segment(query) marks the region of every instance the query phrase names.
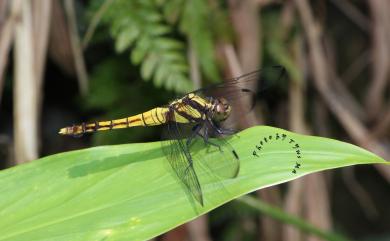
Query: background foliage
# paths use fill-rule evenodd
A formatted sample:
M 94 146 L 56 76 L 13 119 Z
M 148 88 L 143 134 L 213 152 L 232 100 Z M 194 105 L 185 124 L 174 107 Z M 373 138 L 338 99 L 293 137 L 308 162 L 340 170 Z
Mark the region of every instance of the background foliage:
M 285 82 L 275 84 L 261 93 L 253 116 L 239 118 L 238 128 L 261 124 L 277 126 L 301 133 L 331 137 L 356 144 L 389 160 L 390 109 L 389 105 L 390 35 L 389 4 L 385 1 L 323 0 L 319 1 L 205 0 L 95 0 L 87 1 L 65 0 L 41 1 L 23 0 L 8 0 L 0 2 L 0 164 L 4 168 L 50 154 L 97 145 L 159 140 L 161 128 L 140 128 L 102 133 L 77 139 L 58 137 L 58 128 L 80 122 L 118 118 L 164 104 L 187 91 L 256 69 L 278 64 L 286 67 L 289 77 Z M 380 240 L 389 238 L 390 223 L 388 182 L 390 178 L 389 169 L 382 166 L 361 166 L 311 175 L 277 187 L 265 189 L 255 194 L 265 201 L 303 218 L 324 230 L 336 230 L 357 240 Z M 160 238 L 167 240 L 202 237 L 206 240 L 316 240 L 284 224 L 255 213 L 240 203 L 229 203 L 193 223 L 182 226 Z M 199 226 L 204 228 L 205 232 L 199 232 Z

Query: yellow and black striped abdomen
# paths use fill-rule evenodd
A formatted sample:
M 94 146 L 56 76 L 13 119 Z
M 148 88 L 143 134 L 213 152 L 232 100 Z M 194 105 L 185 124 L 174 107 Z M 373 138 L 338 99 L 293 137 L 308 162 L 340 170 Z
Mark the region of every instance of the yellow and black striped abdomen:
M 205 110 L 212 107 L 209 101 L 197 95 L 190 93 L 184 97 L 173 102 L 167 107 L 161 107 L 155 108 L 143 113 L 125 118 L 106 121 L 102 121 L 91 123 L 84 123 L 67 127 L 60 129 L 59 134 L 64 135 L 71 135 L 76 136 L 92 132 L 140 126 L 152 126 L 164 124 L 168 121 L 172 121 L 180 123 L 187 123 L 200 121 L 205 118 Z M 171 111 L 171 115 L 167 114 Z
M 167 108 L 158 107 L 146 112 L 136 115 L 125 118 L 106 121 L 97 121 L 93 123 L 84 123 L 63 128 L 60 129 L 59 134 L 64 135 L 71 135 L 76 136 L 81 135 L 85 133 L 108 130 L 141 126 L 150 126 L 159 125 L 163 124 L 167 122 L 166 115 L 169 109 Z

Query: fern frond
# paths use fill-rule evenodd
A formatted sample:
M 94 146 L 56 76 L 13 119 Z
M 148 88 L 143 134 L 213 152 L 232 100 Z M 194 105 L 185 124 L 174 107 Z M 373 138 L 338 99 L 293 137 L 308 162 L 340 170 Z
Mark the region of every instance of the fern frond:
M 215 82 L 220 80 L 217 63 L 215 56 L 215 46 L 216 38 L 223 41 L 230 40 L 230 35 L 231 31 L 226 13 L 216 4 L 206 0 L 189 1 L 183 0 L 159 0 L 160 3 L 163 9 L 165 20 L 173 24 L 179 23 L 180 31 L 185 35 L 192 46 L 200 64 L 201 70 L 207 78 Z
M 213 81 L 217 81 L 220 79 L 218 69 L 216 64 L 214 43 L 213 34 L 213 30 L 212 12 L 207 0 L 198 0 L 196 1 L 184 1 L 183 7 L 183 11 L 181 16 L 180 25 L 180 29 L 190 40 L 198 57 L 201 69 L 207 78 Z
M 191 90 L 191 83 L 188 77 L 188 66 L 185 55 L 185 51 L 183 43 L 169 36 L 174 31 L 171 26 L 164 22 L 164 18 L 159 9 L 159 2 L 152 0 L 116 0 L 109 8 L 103 18 L 103 22 L 109 25 L 111 35 L 115 40 L 115 47 L 118 52 L 124 52 L 131 48 L 131 53 L 130 57 L 132 64 L 141 65 L 141 75 L 143 79 L 148 80 L 153 79 L 153 83 L 157 86 L 161 86 L 169 90 L 173 90 L 177 92 L 185 92 Z

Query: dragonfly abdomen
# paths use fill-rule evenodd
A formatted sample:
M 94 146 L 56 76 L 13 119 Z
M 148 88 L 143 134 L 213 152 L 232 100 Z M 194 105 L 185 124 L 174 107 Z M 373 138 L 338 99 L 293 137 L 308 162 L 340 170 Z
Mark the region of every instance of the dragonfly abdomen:
M 92 132 L 108 130 L 126 128 L 140 126 L 149 126 L 160 125 L 166 123 L 166 114 L 168 110 L 167 108 L 158 107 L 146 112 L 136 115 L 124 118 L 106 121 L 97 121 L 93 123 L 84 123 L 63 128 L 60 129 L 59 134 L 66 135 L 78 136 L 83 134 Z

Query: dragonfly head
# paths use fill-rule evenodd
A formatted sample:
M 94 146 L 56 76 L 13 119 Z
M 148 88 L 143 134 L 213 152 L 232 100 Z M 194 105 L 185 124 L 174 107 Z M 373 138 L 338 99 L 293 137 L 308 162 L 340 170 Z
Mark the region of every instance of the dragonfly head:
M 231 107 L 228 102 L 225 98 L 224 98 L 221 97 L 214 100 L 213 109 L 213 119 L 216 121 L 220 122 L 226 120 L 229 116 L 231 111 Z

